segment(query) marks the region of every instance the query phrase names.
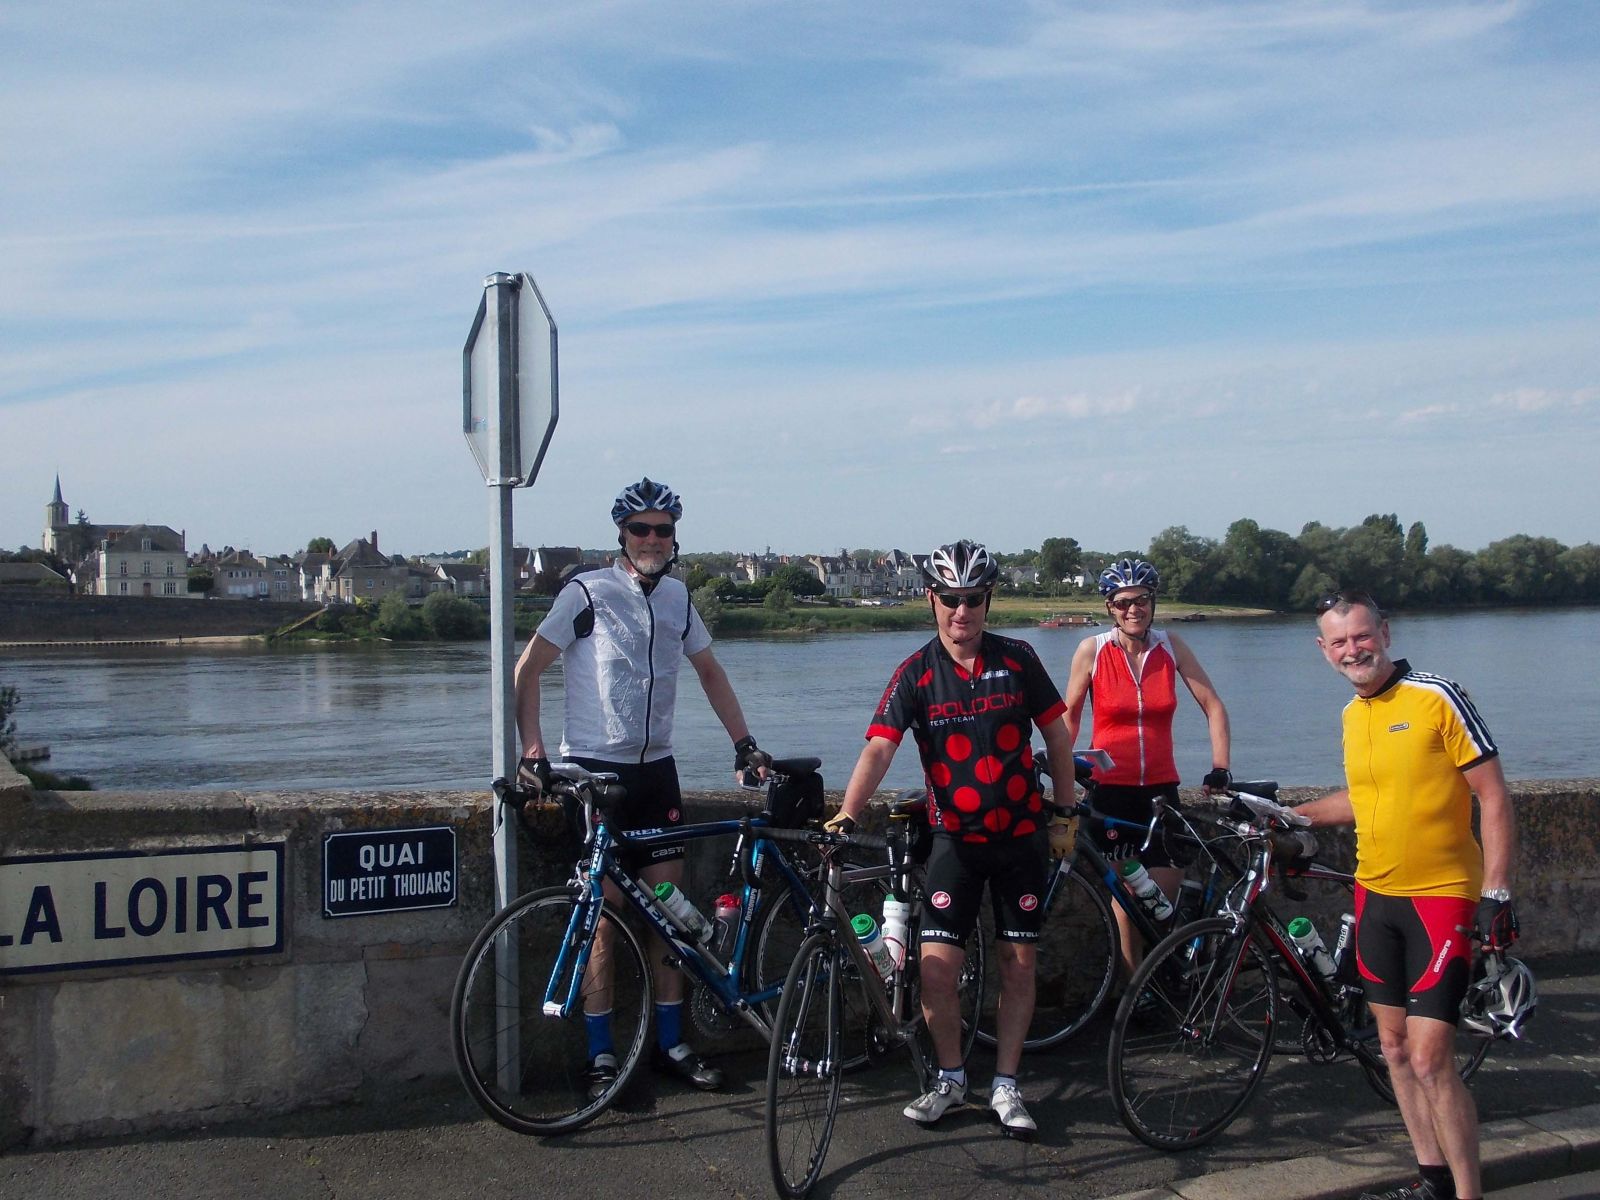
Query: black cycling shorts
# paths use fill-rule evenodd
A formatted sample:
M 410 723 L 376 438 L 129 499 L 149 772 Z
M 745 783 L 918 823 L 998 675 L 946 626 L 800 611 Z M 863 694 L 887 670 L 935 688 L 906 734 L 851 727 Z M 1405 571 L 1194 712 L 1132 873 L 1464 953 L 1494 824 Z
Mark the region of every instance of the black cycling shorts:
M 1091 817 L 1086 824 L 1096 846 L 1111 860 L 1137 856 L 1146 867 L 1168 867 L 1174 865 L 1159 830 L 1147 849 L 1140 854 L 1139 848 L 1144 841 L 1153 812 L 1152 800 L 1163 796 L 1174 809 L 1179 804 L 1178 785 L 1174 783 L 1142 786 L 1098 784 L 1091 795 L 1093 811 L 1131 824 L 1109 824 Z
M 1374 893 L 1357 884 L 1355 897 L 1357 923 L 1355 937 L 1360 974 L 1368 1003 L 1402 1007 L 1408 1016 L 1429 1017 L 1456 1024 L 1470 980 L 1472 957 L 1471 931 L 1476 919 L 1476 901 L 1452 896 L 1392 896 Z
M 615 773 L 627 796 L 613 811 L 614 826 L 625 833 L 669 829 L 684 824 L 683 804 L 674 757 L 643 763 L 622 763 L 575 757 L 568 759 L 589 771 Z M 684 842 L 671 842 L 635 854 L 619 845 L 617 858 L 631 873 L 655 864 L 685 858 L 687 853 Z
M 921 918 L 921 940 L 963 945 L 976 924 L 986 884 L 995 910 L 995 940 L 1037 943 L 1043 919 L 1043 900 L 1050 864 L 1044 841 L 1036 836 L 971 844 L 945 834 L 935 834 L 925 873 L 925 897 Z

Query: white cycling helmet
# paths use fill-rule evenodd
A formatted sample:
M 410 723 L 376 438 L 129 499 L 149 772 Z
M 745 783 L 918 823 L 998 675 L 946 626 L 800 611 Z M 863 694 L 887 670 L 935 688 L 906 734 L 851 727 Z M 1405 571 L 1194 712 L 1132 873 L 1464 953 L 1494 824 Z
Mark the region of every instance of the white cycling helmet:
M 617 495 L 612 508 L 613 523 L 619 526 L 637 514 L 654 511 L 666 513 L 675 521 L 681 519 L 683 508 L 680 497 L 665 484 L 653 481 L 646 476 L 638 482 L 628 485 Z
M 999 566 L 983 545 L 965 539 L 954 543 L 938 547 L 930 553 L 923 567 L 923 573 L 930 589 L 937 591 L 991 587 L 998 578 Z
M 1108 598 L 1120 590 L 1137 587 L 1148 588 L 1153 595 L 1159 590 L 1159 571 L 1148 561 L 1125 558 L 1104 569 L 1099 578 L 1099 591 Z
M 1492 956 L 1486 962 L 1488 973 L 1470 988 L 1462 1003 L 1461 1024 L 1470 1030 L 1491 1038 L 1511 1037 L 1520 1038 L 1523 1026 L 1533 1015 L 1537 1007 L 1537 987 L 1533 972 L 1519 959 L 1506 955 L 1503 967 L 1498 967 Z

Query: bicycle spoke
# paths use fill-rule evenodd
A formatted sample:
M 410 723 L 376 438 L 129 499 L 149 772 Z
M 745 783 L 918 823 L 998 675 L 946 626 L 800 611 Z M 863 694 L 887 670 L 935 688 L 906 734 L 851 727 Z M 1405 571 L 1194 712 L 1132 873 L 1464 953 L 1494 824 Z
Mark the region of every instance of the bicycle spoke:
M 482 1108 L 498 1122 L 523 1133 L 555 1133 L 577 1128 L 602 1112 L 625 1086 L 641 1058 L 649 1025 L 652 982 L 637 938 L 608 908 L 602 918 L 586 976 L 578 983 L 577 998 L 566 1017 L 545 1016 L 542 1003 L 554 977 L 557 1003 L 567 1000 L 577 953 L 565 943 L 573 908 L 567 889 L 554 888 L 517 900 L 479 934 L 462 965 L 453 999 L 451 1017 L 452 1044 L 460 1077 Z M 586 1009 L 596 1014 L 609 1009 L 611 1045 L 616 1064 L 616 1078 L 606 1086 L 596 1086 L 590 1075 L 590 1032 L 585 1022 Z M 598 967 L 608 960 L 612 971 L 609 993 L 598 986 Z
M 804 1196 L 821 1174 L 837 1111 L 842 1076 L 839 1035 L 841 977 L 839 950 L 829 934 L 816 934 L 805 940 L 786 980 L 769 1055 L 765 1131 L 772 1177 L 781 1195 L 792 1197 Z

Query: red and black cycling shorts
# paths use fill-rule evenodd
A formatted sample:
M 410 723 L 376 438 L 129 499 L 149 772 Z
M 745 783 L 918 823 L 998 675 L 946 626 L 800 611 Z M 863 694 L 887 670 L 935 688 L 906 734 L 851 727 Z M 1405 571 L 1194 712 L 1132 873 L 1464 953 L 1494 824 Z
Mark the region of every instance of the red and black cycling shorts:
M 989 889 L 995 914 L 995 940 L 1036 943 L 1043 923 L 1043 904 L 1050 863 L 1045 845 L 1037 835 L 982 843 L 969 843 L 945 834 L 935 834 L 925 873 L 925 897 L 921 918 L 921 940 L 963 945 L 976 925 L 985 886 Z
M 613 809 L 615 827 L 624 832 L 667 830 L 684 823 L 683 804 L 674 757 L 643 763 L 618 762 L 576 757 L 567 759 L 590 771 L 616 773 L 627 797 Z M 632 873 L 652 865 L 685 858 L 687 852 L 684 842 L 671 842 L 635 853 L 618 846 L 617 859 Z
M 1358 884 L 1354 893 L 1357 923 L 1355 940 L 1359 970 L 1368 1003 L 1404 1008 L 1407 1016 L 1429 1017 L 1455 1024 L 1470 981 L 1475 901 L 1454 896 L 1392 896 L 1371 892 Z
M 1117 818 L 1115 824 L 1092 818 L 1084 824 L 1098 849 L 1110 860 L 1137 857 L 1147 867 L 1169 867 L 1174 865 L 1159 830 L 1147 849 L 1141 852 L 1139 848 L 1145 840 L 1154 809 L 1153 802 L 1156 797 L 1165 798 L 1173 809 L 1179 806 L 1178 784 L 1134 785 L 1096 784 L 1090 801 L 1095 815 Z

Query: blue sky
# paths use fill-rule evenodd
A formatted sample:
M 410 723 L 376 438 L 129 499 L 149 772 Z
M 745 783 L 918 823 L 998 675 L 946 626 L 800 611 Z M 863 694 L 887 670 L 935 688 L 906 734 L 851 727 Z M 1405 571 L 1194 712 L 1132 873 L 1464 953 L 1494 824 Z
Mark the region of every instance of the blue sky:
M 278 552 L 380 530 L 385 551 L 421 552 L 486 543 L 491 504 L 460 429 L 460 351 L 487 272 L 532 271 L 560 326 L 562 418 L 542 478 L 515 504 L 519 542 L 604 545 L 610 496 L 645 472 L 685 494 L 684 549 L 925 547 L 963 535 L 1014 551 L 1059 534 L 1102 549 L 1141 547 L 1170 524 L 1218 538 L 1241 515 L 1289 532 L 1391 511 L 1466 549 L 1515 532 L 1600 541 L 1600 9 L 1589 2 L 1209 2 L 969 4 L 729 3 L 18 3 L 0 11 L 0 546 L 35 545 L 57 470 L 68 502 L 96 521 L 150 521 L 187 529 L 190 541 Z

